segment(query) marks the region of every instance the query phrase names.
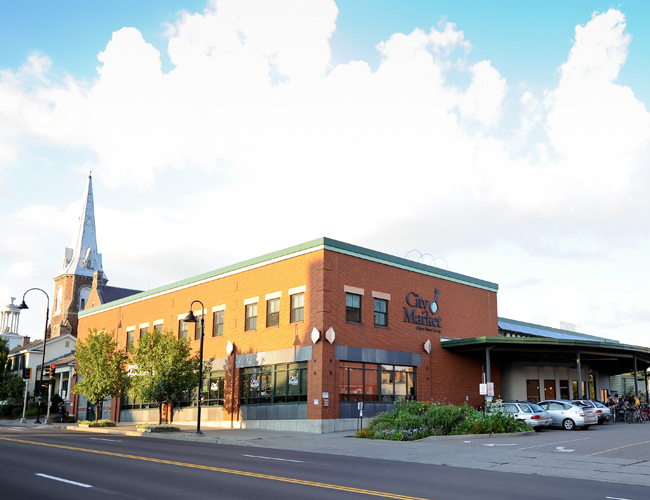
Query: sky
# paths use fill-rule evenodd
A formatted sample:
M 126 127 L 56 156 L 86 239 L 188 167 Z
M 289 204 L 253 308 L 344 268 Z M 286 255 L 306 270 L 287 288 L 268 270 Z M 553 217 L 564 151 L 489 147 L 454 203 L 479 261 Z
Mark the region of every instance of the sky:
M 599 1 L 341 1 L 153 0 L 100 2 L 27 0 L 0 5 L 0 304 L 36 286 L 53 296 L 53 278 L 61 269 L 65 248 L 73 246 L 88 173 L 92 170 L 98 243 L 109 285 L 146 290 L 324 236 L 497 283 L 499 316 L 559 328 L 561 322 L 574 324 L 577 331 L 650 348 L 649 232 L 650 196 L 650 64 L 650 2 L 638 0 L 610 4 Z M 46 296 L 30 291 L 18 333 L 42 339 Z

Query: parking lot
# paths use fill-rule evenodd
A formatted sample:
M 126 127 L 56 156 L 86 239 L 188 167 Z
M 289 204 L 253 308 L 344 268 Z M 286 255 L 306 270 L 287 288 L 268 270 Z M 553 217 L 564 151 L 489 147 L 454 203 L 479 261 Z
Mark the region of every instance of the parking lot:
M 570 454 L 576 456 L 608 458 L 637 461 L 650 461 L 650 424 L 646 423 L 629 424 L 623 423 L 607 423 L 600 425 L 593 425 L 589 429 L 568 431 L 555 428 L 546 428 L 536 432 L 531 436 L 509 439 L 503 437 L 493 441 L 488 439 L 482 440 L 467 440 L 466 445 L 471 446 L 489 448 L 508 448 L 514 451 L 534 450 L 545 453 Z

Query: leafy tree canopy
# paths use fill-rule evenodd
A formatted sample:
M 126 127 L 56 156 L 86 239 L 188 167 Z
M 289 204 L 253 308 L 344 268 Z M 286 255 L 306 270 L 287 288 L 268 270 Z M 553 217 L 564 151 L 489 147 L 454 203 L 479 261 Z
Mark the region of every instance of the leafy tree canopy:
M 200 353 L 193 354 L 188 339 L 178 339 L 170 332 L 163 332 L 154 331 L 143 334 L 139 340 L 132 359 L 134 375 L 130 391 L 131 395 L 143 401 L 157 402 L 159 410 L 159 425 L 162 420 L 162 408 L 165 403 L 172 406 L 179 401 L 183 399 L 188 391 L 198 386 L 198 374 L 200 363 Z M 212 359 L 204 361 L 203 372 L 210 373 Z
M 8 357 L 9 349 L 7 339 L 0 338 L 0 401 L 7 401 L 13 403 L 20 402 L 22 395 L 24 394 L 25 386 L 21 376 L 17 374 L 10 369 L 10 361 Z
M 100 405 L 107 398 L 111 396 L 119 397 L 128 389 L 130 382 L 127 370 L 128 357 L 126 353 L 118 349 L 114 334 L 95 330 L 89 331 L 89 335 L 85 341 L 77 341 L 75 356 L 78 365 L 77 373 L 82 378 L 73 387 L 72 392 L 76 394 L 83 394 L 96 408 L 96 420 L 100 415 Z

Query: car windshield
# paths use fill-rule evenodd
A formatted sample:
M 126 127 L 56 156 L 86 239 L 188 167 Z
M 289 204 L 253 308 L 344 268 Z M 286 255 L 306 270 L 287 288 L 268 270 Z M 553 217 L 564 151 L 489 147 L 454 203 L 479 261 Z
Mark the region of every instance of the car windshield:
M 542 407 L 536 404 L 532 403 L 528 403 L 528 404 L 533 411 L 536 412 L 541 412 L 545 411 Z
M 593 402 L 595 406 L 600 408 L 604 408 L 607 406 L 602 403 L 595 401 Z

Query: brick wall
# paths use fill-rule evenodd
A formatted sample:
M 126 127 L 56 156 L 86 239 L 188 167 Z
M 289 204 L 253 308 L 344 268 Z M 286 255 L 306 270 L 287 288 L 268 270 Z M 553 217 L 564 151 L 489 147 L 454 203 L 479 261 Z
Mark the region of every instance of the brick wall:
M 136 344 L 140 324 L 149 322 L 149 332 L 156 320 L 164 320 L 163 329 L 178 335 L 178 316 L 187 314 L 193 300 L 200 300 L 207 310 L 205 324 L 204 357 L 225 357 L 228 340 L 235 344 L 237 355 L 292 348 L 297 345 L 312 345 L 312 356 L 308 368 L 308 419 L 338 419 L 339 367 L 334 354 L 336 344 L 383 350 L 422 353 L 423 365 L 417 369 L 418 400 L 449 398 L 450 402 L 461 403 L 470 395 L 470 404 L 481 404 L 477 386 L 481 382 L 482 360 L 463 357 L 445 351 L 440 345 L 440 337 L 466 338 L 498 335 L 496 293 L 469 285 L 446 280 L 328 250 L 320 249 L 209 281 L 188 286 L 147 298 L 138 302 L 84 316 L 79 319 L 78 337 L 84 340 L 89 329 L 104 329 L 114 333 L 119 346 L 126 346 L 126 328 L 136 326 Z M 407 293 L 412 292 L 426 300 L 433 300 L 437 288 L 440 326 L 429 332 L 403 320 Z M 345 285 L 363 289 L 361 325 L 346 322 Z M 289 289 L 306 285 L 304 322 L 291 325 Z M 391 295 L 388 305 L 388 327 L 375 327 L 373 291 Z M 266 294 L 281 292 L 280 326 L 266 328 Z M 259 296 L 256 331 L 246 332 L 244 300 Z M 223 337 L 212 337 L 212 307 L 225 304 Z M 336 339 L 333 345 L 324 339 L 325 331 L 331 327 L 336 331 Z M 231 370 L 226 371 L 226 400 L 232 395 Z M 199 341 L 194 340 L 194 325 L 189 325 L 188 336 L 194 349 L 199 350 Z M 313 345 L 310 337 L 313 327 L 321 331 L 321 340 Z M 428 339 L 433 345 L 430 356 L 422 347 Z M 329 393 L 329 407 L 323 407 L 322 393 Z M 224 409 L 224 419 L 230 418 L 231 407 L 228 403 Z M 235 368 L 235 390 L 238 395 L 239 372 Z M 493 367 L 493 381 L 499 377 Z M 197 312 L 201 305 L 195 304 L 192 309 Z M 231 411 L 238 412 L 237 404 Z

